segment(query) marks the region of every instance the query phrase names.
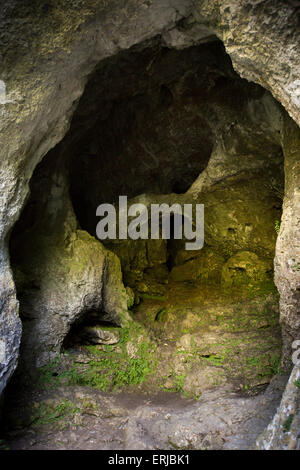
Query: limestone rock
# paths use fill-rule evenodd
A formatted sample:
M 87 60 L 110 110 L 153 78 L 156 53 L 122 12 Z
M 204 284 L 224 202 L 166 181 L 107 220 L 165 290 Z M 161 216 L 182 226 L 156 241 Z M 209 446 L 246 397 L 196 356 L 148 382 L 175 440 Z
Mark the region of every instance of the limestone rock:
M 216 0 L 197 0 L 194 12 L 194 16 L 198 22 L 210 27 L 211 31 L 224 41 L 225 47 L 233 62 L 234 67 L 242 77 L 260 84 L 271 91 L 277 100 L 282 103 L 296 122 L 300 125 L 299 100 L 299 63 L 297 59 L 297 51 L 299 50 L 298 17 L 297 6 L 291 2 L 271 2 L 265 3 L 248 0 L 242 3 L 238 0 L 226 0 L 220 3 Z M 289 44 L 291 53 L 287 55 L 287 44 Z
M 167 250 L 166 246 L 167 244 L 165 240 L 132 240 L 129 239 L 125 240 L 117 240 L 113 242 L 105 242 L 105 246 L 116 254 L 120 258 L 125 283 L 131 287 L 135 287 L 136 284 L 144 279 L 145 271 L 151 268 L 159 269 L 159 267 L 167 261 Z
M 222 270 L 222 283 L 224 287 L 241 286 L 249 284 L 253 284 L 270 280 L 269 272 L 272 270 L 272 262 L 260 259 L 255 253 L 244 251 L 243 252 L 239 252 L 227 261 Z
M 15 292 L 14 281 L 10 271 L 7 267 L 0 275 L 1 289 L 1 302 L 3 310 L 0 316 L 0 392 L 0 396 L 4 389 L 12 373 L 16 369 L 19 353 L 19 349 L 22 330 L 22 325 L 19 316 L 19 309 L 14 300 L 14 290 Z
M 21 324 L 18 315 L 18 303 L 12 281 L 8 258 L 8 235 L 19 216 L 29 192 L 29 181 L 36 165 L 63 137 L 67 130 L 78 99 L 82 93 L 87 77 L 101 59 L 114 54 L 120 49 L 125 49 L 148 38 L 156 36 L 162 32 L 175 26 L 176 22 L 189 13 L 189 4 L 183 4 L 177 0 L 166 0 L 147 5 L 132 0 L 121 8 L 119 2 L 114 2 L 114 7 L 100 0 L 89 3 L 76 1 L 71 4 L 60 2 L 52 5 L 21 3 L 13 1 L 3 2 L 0 16 L 1 28 L 1 49 L 0 54 L 2 91 L 6 89 L 6 97 L 2 96 L 0 128 L 1 138 L 1 202 L 0 206 L 1 272 L 0 286 L 2 299 L 0 318 L 1 337 L 5 340 L 5 358 L 0 365 L 0 392 L 16 367 L 21 336 Z
M 127 342 L 126 346 L 126 350 L 128 355 L 130 359 L 136 359 L 139 348 L 141 344 L 146 337 L 147 336 L 139 335 L 136 339 L 135 343 L 131 341 Z
M 128 286 L 126 287 L 127 301 L 127 306 L 129 309 L 134 305 L 135 301 L 135 294 L 133 290 Z
M 21 367 L 29 369 L 42 366 L 55 357 L 60 351 L 64 340 L 73 325 L 84 320 L 85 315 L 93 314 L 120 325 L 128 320 L 126 292 L 122 280 L 120 261 L 114 254 L 105 249 L 101 243 L 85 231 L 78 229 L 76 218 L 70 200 L 65 166 L 58 154 L 50 155 L 37 169 L 39 177 L 32 181 L 30 204 L 16 226 L 12 241 L 14 257 L 12 258 L 18 293 L 21 303 L 21 313 L 24 329 L 22 346 Z M 29 223 L 32 207 L 35 212 L 35 224 Z
M 30 265 L 26 264 L 23 268 L 28 270 L 35 284 L 24 286 L 19 290 L 22 301 L 22 314 L 24 321 L 23 358 L 27 365 L 41 366 L 57 355 L 72 324 L 84 317 L 85 312 L 96 311 L 105 311 L 119 324 L 122 315 L 127 309 L 124 287 L 123 298 L 119 295 L 123 287 L 115 283 L 108 288 L 116 291 L 116 298 L 112 301 L 110 297 L 103 296 L 103 285 L 107 276 L 106 269 L 110 269 L 107 263 L 107 252 L 100 244 L 84 231 L 78 231 L 72 234 L 72 239 L 68 242 L 59 246 L 51 245 L 50 239 L 45 253 L 46 246 L 41 247 L 35 251 L 36 258 L 32 256 Z
M 170 274 L 170 278 L 175 281 L 195 281 L 208 283 L 213 282 L 217 283 L 220 282 L 222 266 L 225 262 L 224 258 L 210 249 L 203 248 L 194 259 L 190 259 L 183 264 L 178 264 L 174 266 Z M 186 250 L 182 250 L 177 253 L 176 260 L 178 263 L 187 256 L 193 257 L 193 252 L 187 252 Z
M 115 333 L 114 332 L 105 330 L 100 327 L 95 326 L 93 327 L 84 327 L 82 331 L 81 330 L 81 335 L 83 339 L 93 344 L 99 344 L 110 345 L 117 344 L 119 341 L 119 336 Z
M 283 148 L 285 159 L 285 183 L 286 191 L 283 206 L 283 214 L 276 246 L 275 267 L 275 282 L 280 294 L 280 307 L 283 341 L 283 361 L 288 364 L 292 353 L 291 345 L 293 341 L 300 339 L 300 193 L 299 189 L 300 171 L 300 129 L 287 117 L 285 121 L 283 137 Z
M 299 366 L 295 366 L 291 374 L 284 392 L 282 398 L 281 402 L 273 419 L 266 429 L 258 438 L 256 442 L 255 448 L 259 450 L 300 450 L 300 440 L 299 436 L 300 428 L 300 391 L 299 387 L 300 381 L 300 371 Z
M 225 385 L 226 379 L 222 375 L 222 371 L 218 368 L 211 365 L 200 369 L 196 365 L 188 372 L 184 382 L 183 388 L 185 392 L 189 393 L 194 396 L 200 397 L 204 390 L 210 389 L 217 385 Z
M 126 350 L 128 355 L 130 359 L 136 359 L 138 350 L 138 345 L 137 345 L 132 342 L 128 342 L 126 346 Z

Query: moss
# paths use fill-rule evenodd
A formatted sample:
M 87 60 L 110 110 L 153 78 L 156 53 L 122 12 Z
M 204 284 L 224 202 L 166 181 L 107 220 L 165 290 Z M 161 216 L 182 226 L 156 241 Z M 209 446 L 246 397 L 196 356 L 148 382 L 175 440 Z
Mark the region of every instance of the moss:
M 285 421 L 282 426 L 283 427 L 283 431 L 285 432 L 289 432 L 291 428 L 292 423 L 294 418 L 294 414 L 291 414 Z
M 191 365 L 196 364 L 201 367 L 210 364 L 217 368 L 214 373 L 221 378 L 226 374 L 232 380 L 239 380 L 239 383 L 246 383 L 249 389 L 262 381 L 267 381 L 278 372 L 281 355 L 280 348 L 276 348 L 273 352 L 274 347 L 272 342 L 269 343 L 254 332 L 248 335 L 243 335 L 236 338 L 226 339 L 219 343 L 210 344 L 209 348 L 213 351 L 218 351 L 218 353 L 213 353 L 207 354 L 207 347 L 193 347 L 188 351 L 177 351 L 177 354 L 182 354 L 186 356 L 186 363 Z
M 166 387 L 162 385 L 161 387 L 164 391 L 172 393 L 183 393 L 187 397 L 192 395 L 184 391 L 184 385 L 187 373 L 179 374 L 177 374 L 173 368 L 170 372 L 171 379 L 172 381 L 172 385 L 170 388 L 166 388 Z
M 223 355 L 215 355 L 211 354 L 208 358 L 204 358 L 206 359 L 214 365 L 217 366 L 223 365 L 225 358 L 225 356 Z
M 272 309 L 265 308 L 261 311 L 251 311 L 249 312 L 245 311 L 241 308 L 242 309 L 238 311 L 232 316 L 226 315 L 217 317 L 216 322 L 220 325 L 226 330 L 234 332 L 250 331 L 254 329 L 265 328 L 272 328 L 277 326 L 279 321 L 279 316 L 277 312 Z
M 295 381 L 294 380 L 294 385 L 300 389 L 300 379 L 299 379 Z
M 61 358 L 57 357 L 51 361 L 47 364 L 39 369 L 38 373 L 37 382 L 37 386 L 42 389 L 47 388 L 53 388 L 56 384 L 55 377 L 56 379 L 57 373 L 57 369 L 59 365 L 60 359 Z
M 173 380 L 174 386 L 172 390 L 179 393 L 182 392 L 183 392 L 185 379 L 186 379 L 186 374 L 175 374 L 174 372 L 173 376 Z
M 267 282 L 270 280 L 270 276 L 269 272 L 271 269 L 272 263 L 268 260 L 259 258 L 255 253 L 248 251 L 240 251 L 230 258 L 222 268 L 222 283 L 225 287 L 246 285 L 247 286 Z
M 45 425 L 57 426 L 62 427 L 58 424 L 65 419 L 75 415 L 75 413 L 79 412 L 80 410 L 76 405 L 69 400 L 65 400 L 58 404 L 54 402 L 47 402 L 35 403 L 33 409 L 32 418 L 32 427 L 39 427 Z M 68 426 L 69 420 L 63 424 L 63 428 L 64 427 Z
M 155 318 L 156 321 L 160 322 L 164 322 L 166 320 L 166 316 L 167 310 L 164 308 L 162 308 L 157 314 Z
M 139 296 L 143 299 L 156 300 L 165 301 L 167 297 L 163 296 L 151 294 L 143 293 Z
M 119 329 L 120 339 L 117 349 L 114 345 L 103 346 L 100 351 L 97 346 L 86 346 L 86 350 L 90 353 L 91 360 L 86 367 L 82 368 L 82 366 L 75 363 L 65 371 L 61 372 L 57 372 L 59 364 L 59 358 L 41 369 L 39 382 L 42 387 L 55 386 L 64 383 L 68 385 L 91 386 L 104 391 L 111 390 L 117 390 L 125 386 L 139 385 L 143 383 L 149 375 L 155 371 L 157 363 L 157 359 L 153 353 L 153 345 L 145 336 L 143 328 L 136 323 L 132 322 L 129 327 Z M 129 357 L 126 346 L 129 342 L 133 342 L 136 346 L 136 352 L 135 357 Z

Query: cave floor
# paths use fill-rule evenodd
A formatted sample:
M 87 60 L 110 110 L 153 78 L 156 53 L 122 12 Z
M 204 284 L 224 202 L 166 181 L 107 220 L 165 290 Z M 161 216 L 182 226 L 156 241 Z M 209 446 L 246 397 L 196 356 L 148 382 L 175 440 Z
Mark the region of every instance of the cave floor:
M 15 386 L 9 394 L 5 412 L 6 418 L 5 445 L 13 449 L 189 449 L 197 448 L 236 449 L 249 448 L 254 445 L 255 439 L 269 421 L 279 403 L 286 377 L 279 370 L 281 339 L 278 318 L 278 295 L 272 284 L 224 290 L 219 287 L 171 282 L 164 286 L 159 294 L 145 293 L 140 295 L 140 301 L 131 311 L 133 322 L 123 328 L 107 327 L 119 335 L 119 343 L 112 345 L 93 345 L 77 344 L 66 350 L 50 364 L 41 369 L 35 381 L 30 376 L 21 387 Z
M 272 283 L 237 288 L 223 289 L 218 286 L 170 282 L 163 295 L 143 295 L 143 300 L 133 311 L 133 318 L 144 327 L 160 354 L 158 381 L 165 377 L 162 388 L 173 391 L 180 391 L 195 398 L 201 396 L 203 390 L 226 385 L 233 391 L 243 391 L 248 394 L 254 394 L 267 384 L 278 370 L 281 351 L 281 338 L 278 308 L 278 295 Z
M 36 417 L 39 410 L 39 419 L 34 420 L 27 428 L 10 431 L 2 443 L 2 448 L 17 450 L 21 449 L 40 450 L 56 449 L 61 450 L 89 450 L 200 449 L 252 449 L 257 437 L 269 423 L 279 403 L 287 377 L 282 375 L 274 378 L 266 391 L 258 396 L 246 397 L 231 393 L 223 389 L 206 390 L 198 401 L 165 392 L 154 394 L 131 392 L 122 392 L 115 394 L 107 394 L 88 387 L 60 387 L 55 390 L 36 393 L 35 398 Z

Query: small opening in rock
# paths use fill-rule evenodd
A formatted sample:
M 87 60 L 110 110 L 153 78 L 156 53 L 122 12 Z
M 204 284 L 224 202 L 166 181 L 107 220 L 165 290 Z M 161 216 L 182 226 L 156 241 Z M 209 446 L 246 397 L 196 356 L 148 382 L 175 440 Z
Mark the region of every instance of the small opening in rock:
M 86 312 L 79 321 L 73 324 L 64 340 L 62 347 L 63 350 L 73 349 L 86 345 L 94 345 L 109 344 L 112 335 L 104 334 L 109 331 L 118 330 L 119 326 L 115 323 L 105 319 L 106 315 L 95 311 L 90 312 Z

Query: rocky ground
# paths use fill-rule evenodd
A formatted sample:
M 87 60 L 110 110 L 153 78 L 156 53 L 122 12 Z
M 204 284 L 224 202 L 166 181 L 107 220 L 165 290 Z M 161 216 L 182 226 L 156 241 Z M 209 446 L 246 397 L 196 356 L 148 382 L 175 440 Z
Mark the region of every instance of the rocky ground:
M 280 400 L 287 378 L 280 370 L 279 365 L 281 341 L 278 320 L 278 296 L 271 285 L 262 285 L 236 291 L 171 281 L 161 295 L 143 294 L 130 312 L 133 320 L 129 327 L 120 328 L 104 326 L 86 327 L 71 332 L 59 357 L 40 370 L 38 376 L 23 375 L 21 385 L 17 376 L 7 394 L 2 434 L 4 447 L 15 449 L 243 449 L 253 447 L 256 439 L 273 417 Z
M 242 390 L 247 392 L 268 384 L 272 376 L 277 372 L 280 358 L 281 340 L 278 319 L 278 296 L 271 283 L 244 290 L 240 288 L 227 290 L 216 286 L 191 285 L 190 283 L 170 282 L 163 296 L 144 295 L 143 301 L 133 309 L 133 318 L 143 325 L 150 338 L 155 344 L 159 354 L 159 379 L 164 389 L 182 392 L 195 397 L 200 397 L 204 390 L 227 384 L 234 391 Z
M 111 449 L 249 449 L 253 447 L 257 437 L 269 423 L 279 403 L 286 379 L 286 376 L 277 376 L 265 393 L 256 396 L 248 397 L 232 393 L 227 389 L 221 388 L 204 392 L 199 401 L 181 397 L 177 394 L 162 392 L 155 395 L 136 392 L 123 392 L 116 394 L 107 394 L 88 387 L 61 387 L 53 391 L 46 391 L 34 394 L 33 413 L 25 428 L 8 431 L 1 447 L 12 449 L 88 449 L 92 450 Z

